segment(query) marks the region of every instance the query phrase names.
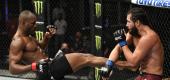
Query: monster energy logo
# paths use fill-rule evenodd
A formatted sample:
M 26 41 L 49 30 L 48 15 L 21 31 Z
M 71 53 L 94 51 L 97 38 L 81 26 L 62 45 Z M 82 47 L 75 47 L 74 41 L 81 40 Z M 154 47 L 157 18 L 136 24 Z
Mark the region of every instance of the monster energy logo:
M 43 40 L 43 32 L 41 31 L 35 31 L 36 36 L 36 40 L 40 41 L 39 42 Z
M 34 1 L 35 11 L 38 15 L 41 14 L 42 14 L 43 10 L 43 1 Z
M 99 69 L 100 68 L 95 67 L 95 80 L 100 80 Z
M 95 3 L 96 15 L 98 18 L 101 16 L 101 3 Z
M 99 36 L 95 36 L 96 44 L 96 46 L 97 52 L 100 48 L 101 50 L 101 37 Z

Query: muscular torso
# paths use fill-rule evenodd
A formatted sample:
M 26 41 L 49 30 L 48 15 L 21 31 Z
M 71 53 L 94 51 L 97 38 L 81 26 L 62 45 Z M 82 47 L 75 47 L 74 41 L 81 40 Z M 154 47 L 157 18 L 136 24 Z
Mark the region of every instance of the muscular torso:
M 147 55 L 144 57 L 144 58 L 140 63 L 140 69 L 138 70 L 145 72 L 153 74 L 161 75 L 163 70 L 163 48 L 161 42 L 156 34 L 155 35 L 157 36 L 153 37 L 157 40 L 156 41 L 152 49 L 149 49 L 151 50 L 147 53 L 143 53 Z M 138 43 L 141 38 L 142 37 L 137 38 L 133 37 L 133 42 L 135 47 L 138 46 Z
M 23 53 L 22 62 L 26 63 L 24 64 L 29 64 L 33 62 L 38 61 L 41 59 L 46 58 L 46 57 L 43 52 L 34 38 L 30 36 L 31 37 L 22 37 L 24 41 L 25 45 L 24 50 L 23 48 Z

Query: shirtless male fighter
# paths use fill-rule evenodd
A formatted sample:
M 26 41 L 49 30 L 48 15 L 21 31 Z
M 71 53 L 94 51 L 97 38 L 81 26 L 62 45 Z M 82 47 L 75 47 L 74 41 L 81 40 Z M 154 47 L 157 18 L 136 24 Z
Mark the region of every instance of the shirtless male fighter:
M 48 40 L 51 36 L 55 34 L 55 31 L 51 25 L 49 26 L 48 27 L 49 31 L 45 33 L 44 39 L 40 44 L 32 35 L 33 32 L 34 34 L 34 30 L 36 26 L 36 15 L 31 12 L 27 10 L 23 11 L 22 11 L 19 16 L 19 25 L 17 30 L 14 36 L 10 46 L 9 61 L 9 71 L 13 74 L 20 74 L 25 73 L 31 71 L 35 71 L 37 74 L 37 80 L 51 80 L 51 76 L 52 77 L 56 80 L 62 80 L 64 77 L 64 75 L 69 74 L 75 72 L 80 69 L 86 66 L 104 66 L 107 59 L 103 57 L 99 57 L 91 55 L 92 54 L 74 53 L 66 54 L 62 56 L 51 59 L 48 58 L 43 51 L 43 50 L 48 42 Z
M 124 29 L 118 30 L 115 33 L 114 31 L 114 35 L 115 39 L 118 43 L 112 51 L 110 55 L 108 61 L 107 59 L 106 65 L 103 69 L 101 73 L 101 75 L 108 78 L 111 71 L 112 68 L 118 66 L 130 67 L 134 67 L 139 66 L 140 73 L 141 74 L 134 79 L 137 80 L 162 80 L 163 67 L 164 53 L 163 46 L 159 37 L 157 33 L 155 32 L 150 28 L 151 26 L 148 20 L 148 18 L 146 12 L 141 8 L 133 8 L 127 12 L 127 23 L 126 25 L 128 29 L 128 33 L 126 35 Z M 117 59 L 120 53 L 122 53 L 123 50 L 123 54 L 124 54 L 127 61 L 126 65 L 122 64 L 117 64 Z M 135 46 L 135 50 L 133 52 L 129 49 L 128 45 L 133 45 Z

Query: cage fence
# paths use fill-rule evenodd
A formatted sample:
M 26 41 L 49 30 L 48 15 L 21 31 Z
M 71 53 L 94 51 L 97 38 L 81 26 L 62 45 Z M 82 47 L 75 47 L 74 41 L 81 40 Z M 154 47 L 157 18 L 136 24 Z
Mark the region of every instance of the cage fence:
M 90 52 L 96 55 L 96 53 L 93 53 L 93 48 L 95 51 L 95 43 L 94 39 L 95 35 L 99 33 L 100 37 L 101 35 L 102 45 L 101 54 L 108 55 L 104 53 L 104 52 L 107 47 L 109 53 L 110 53 L 114 46 L 115 45 L 112 34 L 115 30 L 119 29 L 121 25 L 125 25 L 126 21 L 127 11 L 131 8 L 136 7 L 140 7 L 146 10 L 149 16 L 153 29 L 157 32 L 160 37 L 164 47 L 165 58 L 164 61 L 164 68 L 163 77 L 166 78 L 170 77 L 170 55 L 169 51 L 170 47 L 170 35 L 169 28 L 170 24 L 169 20 L 170 16 L 170 9 L 166 8 L 162 8 L 132 4 L 130 2 L 126 1 L 103 0 L 100 1 L 102 9 L 100 23 L 93 22 L 95 13 L 91 13 L 95 8 L 95 0 L 92 4 L 90 0 L 33 0 L 33 2 L 28 1 L 27 3 L 22 0 L 15 0 L 17 1 L 7 0 L 8 1 L 1 0 L 0 5 L 0 11 L 1 9 L 0 18 L 0 64 L 1 62 L 0 69 L 0 76 L 4 76 L 21 78 L 34 79 L 36 74 L 32 73 L 17 75 L 13 75 L 9 73 L 8 68 L 8 61 L 9 47 L 11 39 L 17 28 L 17 23 L 19 12 L 23 10 L 28 9 L 36 13 L 38 17 L 38 25 L 37 31 L 38 31 L 46 32 L 46 26 L 50 24 L 51 25 L 55 25 L 55 22 L 59 15 L 61 14 L 65 20 L 66 24 L 64 38 L 61 40 L 56 40 L 55 38 L 51 39 L 50 43 L 49 43 L 47 51 L 46 51 L 49 56 L 53 57 L 59 47 L 53 47 L 60 44 L 61 47 L 61 43 L 66 42 L 75 50 L 79 50 L 81 46 L 82 47 L 80 51 L 83 52 Z M 65 78 L 69 80 L 96 80 L 93 68 L 87 67 L 71 75 L 67 75 Z M 112 75 L 110 80 L 133 80 L 137 75 L 139 71 L 132 71 L 127 69 L 123 70 L 117 70 Z M 81 32 L 81 43 L 75 43 L 76 33 Z M 99 23 L 102 27 L 102 30 L 94 30 L 94 25 Z M 37 38 L 40 39 L 43 34 L 39 32 L 36 35 L 41 35 Z M 7 13 L 5 13 L 5 8 L 7 5 L 9 9 Z M 126 60 L 121 56 L 119 57 L 123 60 Z M 56 43 L 56 41 L 59 42 L 60 43 Z

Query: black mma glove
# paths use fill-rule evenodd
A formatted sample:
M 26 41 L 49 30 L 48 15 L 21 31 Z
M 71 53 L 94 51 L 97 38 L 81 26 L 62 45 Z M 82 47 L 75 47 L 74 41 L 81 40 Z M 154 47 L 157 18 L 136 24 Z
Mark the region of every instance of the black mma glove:
M 114 62 L 110 60 L 107 60 L 106 63 L 105 67 L 102 67 L 99 71 L 99 73 L 101 76 L 106 78 L 109 77 L 110 73 L 115 66 Z
M 121 30 L 118 30 L 113 33 L 115 41 L 117 41 L 122 48 L 124 46 L 127 45 L 125 33 L 125 30 L 123 29 L 119 29 Z
M 48 59 L 41 59 L 40 61 L 32 63 L 31 67 L 32 65 L 32 71 L 35 71 L 39 73 L 44 73 L 42 74 L 46 73 L 44 74 L 48 73 L 49 69 L 49 62 L 52 60 Z
M 47 33 L 48 31 L 51 36 L 56 35 L 57 31 L 57 27 L 53 25 L 49 25 L 45 28 L 47 28 L 47 32 L 46 30 Z

